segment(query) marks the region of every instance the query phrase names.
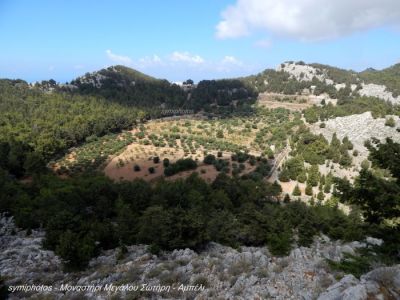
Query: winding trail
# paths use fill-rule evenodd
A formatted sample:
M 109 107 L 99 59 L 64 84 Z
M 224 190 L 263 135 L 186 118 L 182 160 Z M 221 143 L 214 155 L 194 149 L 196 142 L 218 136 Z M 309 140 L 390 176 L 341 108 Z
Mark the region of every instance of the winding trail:
M 278 180 L 278 170 L 279 168 L 287 159 L 291 150 L 289 141 L 288 139 L 286 147 L 278 154 L 275 160 L 274 164 L 271 169 L 269 173 L 266 177 L 267 181 L 269 182 L 273 182 L 277 180 Z

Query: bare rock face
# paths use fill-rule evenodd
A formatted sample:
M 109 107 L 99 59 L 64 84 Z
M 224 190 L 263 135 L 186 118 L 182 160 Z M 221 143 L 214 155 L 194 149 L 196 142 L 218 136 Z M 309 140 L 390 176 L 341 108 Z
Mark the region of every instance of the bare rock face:
M 157 256 L 149 253 L 146 245 L 129 246 L 124 258 L 118 260 L 117 250 L 109 250 L 91 261 L 88 268 L 84 271 L 76 273 L 63 273 L 61 265 L 61 261 L 53 252 L 42 250 L 41 243 L 44 232 L 33 232 L 30 236 L 14 227 L 12 218 L 1 217 L 0 222 L 0 274 L 8 286 L 34 284 L 39 285 L 43 284 L 52 286 L 54 290 L 45 292 L 15 292 L 10 294 L 10 299 L 94 299 L 123 299 L 127 298 L 154 299 L 287 299 L 333 299 L 365 299 L 371 295 L 379 295 L 384 287 L 387 293 L 398 296 L 400 283 L 400 266 L 377 269 L 365 275 L 359 280 L 350 275 L 346 276 L 338 283 L 326 264 L 325 259 L 340 260 L 345 253 L 353 253 L 357 248 L 365 247 L 369 244 L 380 244 L 381 240 L 369 238 L 364 242 L 355 242 L 344 244 L 332 241 L 323 235 L 315 240 L 311 247 L 301 247 L 293 249 L 288 257 L 273 257 L 265 247 L 243 247 L 238 250 L 211 242 L 203 252 L 197 253 L 189 249 L 182 249 L 169 252 L 164 252 Z M 138 290 L 123 290 L 111 292 L 103 289 L 107 286 L 119 287 L 124 285 L 137 286 Z M 182 285 L 190 289 L 185 291 L 178 288 Z M 72 287 L 79 287 L 84 290 L 72 291 Z M 171 287 L 169 291 L 162 287 Z M 93 287 L 101 287 L 96 291 Z
M 44 232 L 33 231 L 28 237 L 25 231 L 18 231 L 15 227 L 12 218 L 6 218 L 4 217 L 0 219 L 0 277 L 9 278 L 9 283 L 18 283 L 21 279 L 26 283 L 31 283 L 44 278 L 48 280 L 54 280 L 61 276 L 62 278 L 61 265 L 61 260 L 51 251 L 42 250 L 42 241 L 44 237 Z
M 334 132 L 336 132 L 338 138 L 342 140 L 346 135 L 353 144 L 355 149 L 359 151 L 361 155 L 365 158 L 367 154 L 367 150 L 364 146 L 364 141 L 370 139 L 373 137 L 383 141 L 388 137 L 392 138 L 395 142 L 400 142 L 400 133 L 395 129 L 400 127 L 400 122 L 399 117 L 393 116 L 395 123 L 394 127 L 385 126 L 386 119 L 382 118 L 378 118 L 374 119 L 370 111 L 362 114 L 334 118 L 325 122 L 325 128 L 320 128 L 319 124 L 314 124 L 310 129 L 317 134 L 322 134 L 330 141 Z
M 362 84 L 362 88 L 363 89 L 359 90 L 359 94 L 363 96 L 374 97 L 387 101 L 388 101 L 394 104 L 400 104 L 400 96 L 396 97 L 393 97 L 393 94 L 387 90 L 386 86 L 382 85 L 374 84 Z
M 390 267 L 384 267 L 378 268 L 362 276 L 359 280 L 352 275 L 348 275 L 344 277 L 338 282 L 329 287 L 326 291 L 319 296 L 317 300 L 330 300 L 343 299 L 353 300 L 382 299 L 400 299 L 400 265 Z
M 276 68 L 277 72 L 283 71 L 289 73 L 292 78 L 297 80 L 300 81 L 311 81 L 315 77 L 321 81 L 325 81 L 328 84 L 333 84 L 333 81 L 329 79 L 323 71 L 312 66 L 286 62 L 287 63 L 283 63 Z
M 319 81 L 324 82 L 329 85 L 333 85 L 337 90 L 339 90 L 346 87 L 346 84 L 342 82 L 336 82 L 329 77 L 327 69 L 314 67 L 306 64 L 301 64 L 293 62 L 286 62 L 279 65 L 275 70 L 279 72 L 282 71 L 288 73 L 292 79 L 299 81 L 311 81 L 315 76 Z M 396 97 L 393 96 L 392 92 L 388 91 L 386 86 L 372 83 L 367 84 L 361 82 L 360 78 L 356 78 L 361 84 L 361 88 L 358 92 L 361 96 L 374 97 L 378 98 L 385 101 L 388 101 L 394 104 L 400 104 L 400 96 Z M 351 90 L 354 91 L 356 90 L 357 86 L 356 84 L 351 84 Z

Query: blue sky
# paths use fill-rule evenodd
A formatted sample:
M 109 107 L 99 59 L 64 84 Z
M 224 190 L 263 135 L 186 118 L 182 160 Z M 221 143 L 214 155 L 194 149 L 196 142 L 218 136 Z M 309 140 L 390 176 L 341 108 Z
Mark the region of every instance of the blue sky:
M 195 80 L 239 76 L 253 74 L 267 68 L 273 68 L 283 61 L 294 60 L 325 63 L 349 69 L 361 70 L 368 67 L 381 68 L 400 62 L 400 5 L 398 0 L 338 0 L 333 3 L 329 0 L 206 0 L 202 1 L 154 0 L 141 1 L 67 0 L 0 0 L 0 78 L 19 78 L 32 81 L 52 78 L 61 82 L 69 81 L 79 75 L 115 64 L 124 64 L 156 77 L 179 81 L 191 78 Z M 313 10 L 318 5 L 321 9 Z

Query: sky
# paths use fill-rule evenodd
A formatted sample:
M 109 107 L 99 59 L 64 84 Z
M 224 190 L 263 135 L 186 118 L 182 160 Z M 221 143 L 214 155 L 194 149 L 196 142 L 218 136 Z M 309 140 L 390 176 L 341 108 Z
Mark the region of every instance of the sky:
M 267 68 L 274 68 L 281 63 L 288 60 L 323 63 L 358 71 L 371 67 L 381 69 L 400 62 L 400 0 L 214 0 L 192 1 L 166 0 L 127 1 L 119 0 L 0 0 L 0 78 L 20 78 L 31 82 L 53 78 L 59 82 L 67 82 L 79 76 L 111 65 L 122 64 L 158 78 L 165 78 L 171 81 L 195 80 L 244 76 L 257 73 Z

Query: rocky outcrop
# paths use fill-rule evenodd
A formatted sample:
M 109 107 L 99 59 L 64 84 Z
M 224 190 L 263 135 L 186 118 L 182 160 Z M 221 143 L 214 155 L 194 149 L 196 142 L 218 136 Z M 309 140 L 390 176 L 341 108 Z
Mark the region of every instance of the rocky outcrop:
M 44 237 L 44 232 L 34 231 L 28 236 L 25 231 L 19 231 L 15 228 L 14 223 L 12 218 L 6 218 L 4 217 L 0 219 L 0 276 L 7 279 L 8 284 L 14 284 L 19 282 L 32 283 L 40 281 L 44 279 L 48 282 L 56 281 L 63 277 L 61 270 L 61 261 L 53 252 L 42 249 L 42 241 Z
M 319 80 L 323 82 L 325 81 L 328 84 L 333 84 L 333 81 L 331 79 L 327 78 L 326 72 L 318 68 L 313 67 L 305 64 L 300 64 L 288 62 L 286 62 L 279 65 L 276 69 L 276 71 L 280 72 L 281 71 L 286 72 L 290 74 L 291 78 L 295 79 L 298 81 L 311 81 L 315 77 Z
M 371 139 L 373 137 L 382 141 L 388 137 L 392 138 L 396 142 L 400 142 L 400 133 L 395 129 L 400 127 L 400 120 L 398 116 L 393 116 L 395 123 L 394 127 L 385 126 L 386 119 L 382 118 L 373 118 L 371 112 L 364 112 L 366 113 L 343 117 L 339 117 L 325 121 L 325 128 L 320 128 L 319 123 L 315 124 L 311 127 L 312 131 L 319 135 L 321 133 L 330 141 L 334 132 L 336 132 L 338 138 L 343 139 L 346 135 L 354 145 L 354 148 L 358 150 L 363 157 L 365 158 L 367 154 L 367 150 L 364 146 L 364 141 Z
M 355 242 L 344 244 L 331 240 L 325 236 L 318 237 L 311 247 L 300 247 L 293 249 L 288 257 L 275 257 L 264 247 L 245 247 L 235 249 L 211 242 L 204 251 L 197 253 L 189 249 L 176 250 L 155 255 L 148 252 L 148 247 L 144 245 L 129 246 L 123 258 L 119 257 L 118 250 L 109 250 L 91 261 L 89 266 L 85 271 L 77 273 L 63 273 L 59 259 L 52 252 L 43 250 L 40 245 L 44 232 L 33 232 L 29 237 L 22 231 L 18 231 L 13 225 L 12 219 L 2 218 L 0 233 L 1 250 L 0 263 L 0 273 L 9 286 L 32 284 L 47 284 L 53 287 L 52 291 L 44 292 L 15 292 L 10 294 L 10 299 L 35 299 L 39 296 L 54 299 L 108 299 L 112 298 L 171 299 L 316 299 L 319 295 L 322 300 L 338 295 L 369 295 L 382 289 L 373 289 L 373 284 L 387 284 L 387 292 L 398 293 L 394 287 L 399 286 L 399 268 L 395 266 L 386 278 L 376 270 L 367 274 L 359 280 L 349 275 L 338 282 L 326 264 L 325 259 L 340 260 L 346 252 L 352 254 L 357 248 L 365 247 L 370 243 L 382 243 L 377 239 L 371 239 L 367 242 Z M 121 289 L 120 291 L 105 291 L 107 286 Z M 138 290 L 122 289 L 127 287 L 138 287 Z M 80 291 L 72 291 L 74 287 L 81 287 Z
M 324 82 L 329 85 L 334 85 L 337 91 L 346 87 L 346 84 L 342 82 L 336 82 L 330 78 L 329 78 L 327 70 L 323 68 L 319 68 L 302 63 L 286 62 L 279 65 L 275 70 L 279 72 L 282 71 L 288 73 L 292 79 L 299 81 L 311 81 L 315 78 L 322 82 Z M 362 83 L 361 79 L 357 77 L 357 81 L 361 83 L 361 88 L 358 92 L 361 96 L 374 97 L 390 102 L 394 104 L 400 104 L 400 96 L 396 97 L 393 96 L 392 92 L 388 91 L 386 86 L 378 84 L 370 83 Z M 356 90 L 357 86 L 356 84 L 351 84 L 351 90 L 354 91 Z
M 400 96 L 394 98 L 392 92 L 388 91 L 386 87 L 387 86 L 375 84 L 362 84 L 362 88 L 363 89 L 359 90 L 359 94 L 363 96 L 374 97 L 387 101 L 388 101 L 394 104 L 400 104 Z
M 352 275 L 347 275 L 338 282 L 329 287 L 326 291 L 319 296 L 317 300 L 334 300 L 339 299 L 348 300 L 383 299 L 400 299 L 400 265 L 392 267 L 384 267 L 378 268 L 362 276 L 359 280 Z

